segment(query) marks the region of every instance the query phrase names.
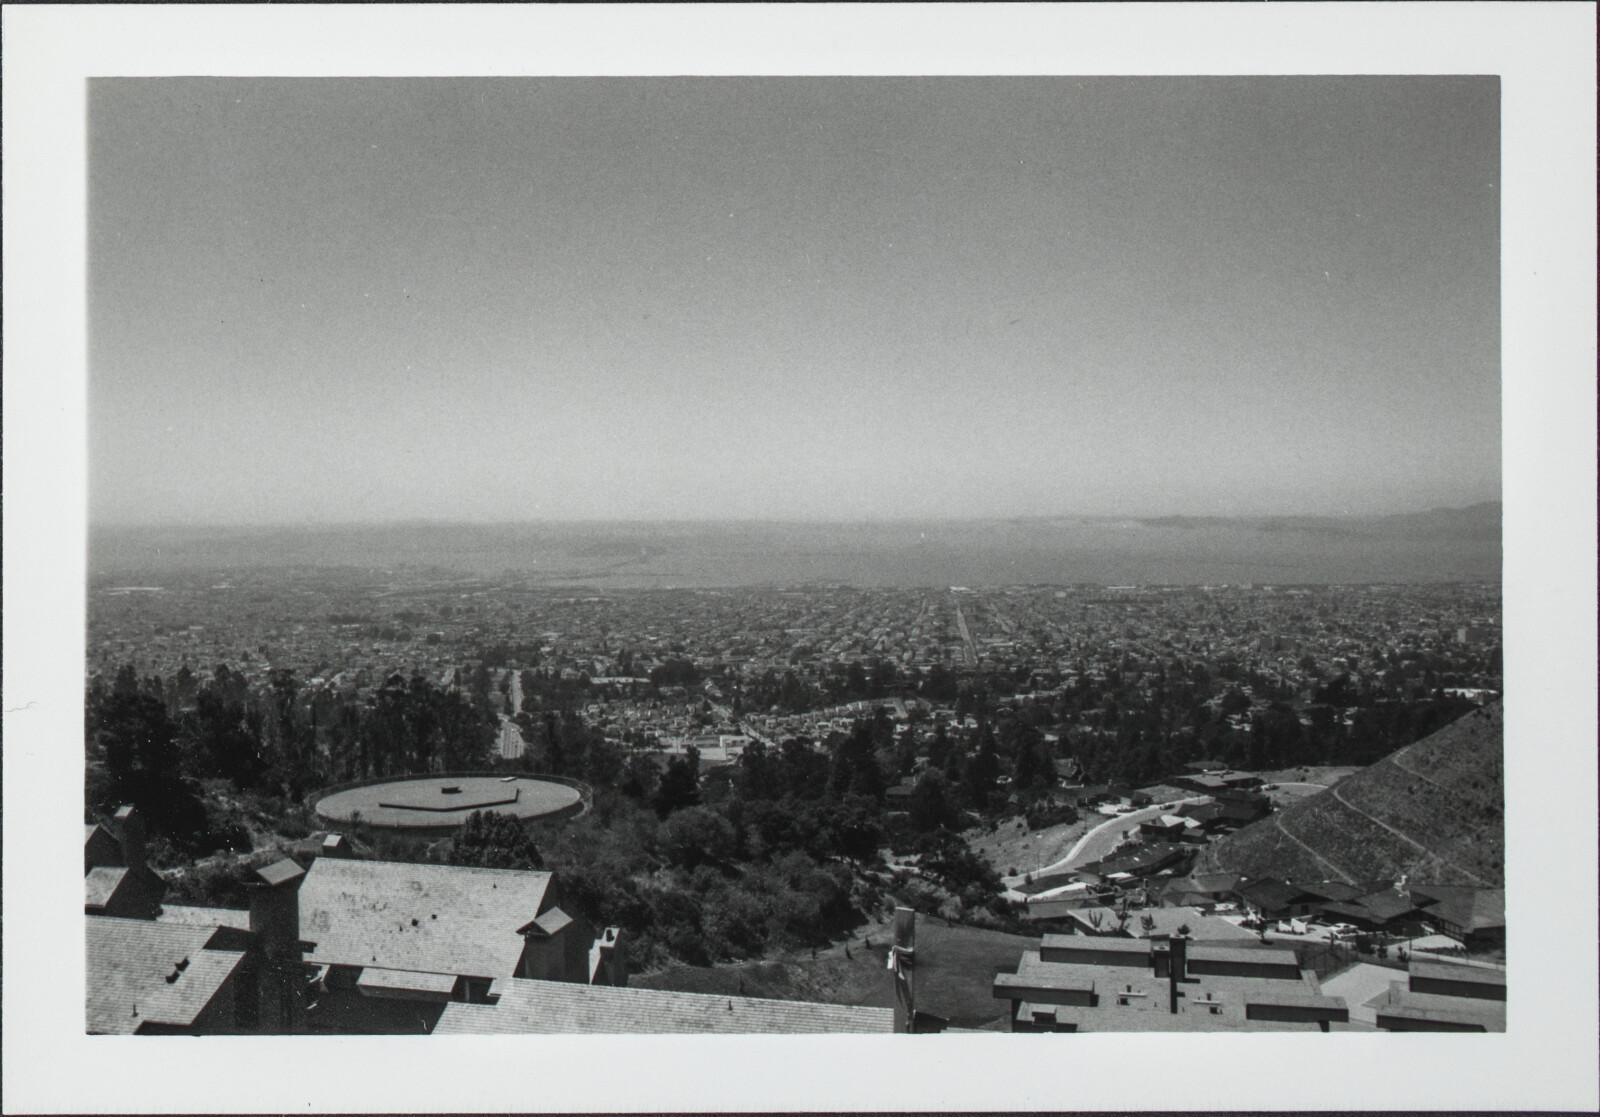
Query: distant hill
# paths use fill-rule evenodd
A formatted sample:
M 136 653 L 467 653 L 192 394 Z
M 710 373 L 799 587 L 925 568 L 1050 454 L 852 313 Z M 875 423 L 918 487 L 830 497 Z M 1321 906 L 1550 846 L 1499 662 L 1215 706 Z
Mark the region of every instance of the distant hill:
M 1503 719 L 1499 704 L 1472 713 L 1335 785 L 1211 845 L 1203 854 L 1198 869 L 1298 880 L 1399 878 L 1403 874 L 1418 882 L 1504 887 Z
M 1484 502 L 1461 508 L 1438 508 L 1426 511 L 1375 516 L 1341 517 L 1318 516 L 1220 517 L 1172 516 L 1140 520 L 1146 526 L 1183 528 L 1220 527 L 1246 528 L 1266 532 L 1295 532 L 1316 535 L 1361 536 L 1386 539 L 1448 540 L 1483 542 L 1499 541 L 1502 528 L 1502 503 Z

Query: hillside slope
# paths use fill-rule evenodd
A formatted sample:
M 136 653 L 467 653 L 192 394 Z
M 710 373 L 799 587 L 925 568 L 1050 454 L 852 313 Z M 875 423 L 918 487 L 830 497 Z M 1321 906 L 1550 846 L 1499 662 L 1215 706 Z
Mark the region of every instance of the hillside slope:
M 1297 880 L 1397 878 L 1407 874 L 1415 882 L 1503 887 L 1504 827 L 1503 804 L 1503 718 L 1499 705 L 1472 713 L 1337 784 L 1211 845 L 1201 856 L 1202 869 Z
M 877 1007 L 894 1006 L 893 979 L 885 967 L 890 934 L 889 927 L 875 923 L 852 939 L 849 955 L 842 944 L 827 948 L 811 959 L 801 950 L 773 960 L 707 967 L 677 965 L 629 980 L 636 987 Z M 1009 1006 L 993 997 L 992 984 L 995 972 L 1013 972 L 1023 951 L 1040 947 L 1038 938 L 952 924 L 925 914 L 917 918 L 916 1007 L 963 1028 L 1003 1027 Z

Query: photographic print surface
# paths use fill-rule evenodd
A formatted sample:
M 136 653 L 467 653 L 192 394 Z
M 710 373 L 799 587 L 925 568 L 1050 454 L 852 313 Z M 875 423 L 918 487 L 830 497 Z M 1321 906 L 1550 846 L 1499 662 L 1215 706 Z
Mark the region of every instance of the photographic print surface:
M 85 776 L 87 1031 L 117 1034 L 1505 1031 L 1507 1003 L 1502 720 L 1500 238 L 1500 81 L 1494 76 L 1335 77 L 99 78 L 88 85 L 89 550 Z

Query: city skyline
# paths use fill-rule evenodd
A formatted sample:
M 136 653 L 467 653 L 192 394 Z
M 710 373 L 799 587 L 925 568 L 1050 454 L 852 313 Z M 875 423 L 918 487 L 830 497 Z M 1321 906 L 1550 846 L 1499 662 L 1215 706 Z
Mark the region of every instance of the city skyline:
M 256 523 L 964 519 L 985 517 L 1375 515 L 1500 499 L 1497 78 L 1061 78 L 118 79 L 90 83 L 90 521 L 96 523 Z

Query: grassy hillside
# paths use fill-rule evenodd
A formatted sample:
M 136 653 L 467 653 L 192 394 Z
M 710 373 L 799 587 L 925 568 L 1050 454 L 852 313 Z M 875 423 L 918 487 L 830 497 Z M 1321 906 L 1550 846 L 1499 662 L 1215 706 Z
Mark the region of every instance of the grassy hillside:
M 1504 882 L 1503 729 L 1501 709 L 1497 705 L 1468 715 L 1423 740 L 1394 753 L 1334 786 L 1206 848 L 1197 871 L 1217 870 L 1301 880 L 1341 878 L 1350 881 L 1408 875 L 1413 881 L 1502 887 Z
M 711 967 L 676 966 L 631 979 L 630 985 L 681 991 L 816 1001 L 849 1005 L 893 1007 L 893 991 L 885 960 L 891 933 L 887 925 L 879 925 L 850 941 L 848 958 L 843 944 L 820 951 L 814 960 L 808 953 L 796 953 L 777 960 Z M 1009 1005 L 992 997 L 992 980 L 997 971 L 1014 972 L 1023 950 L 1039 948 L 1039 939 L 946 923 L 937 917 L 919 916 L 917 931 L 917 1009 L 946 1018 L 958 1027 L 981 1028 L 1003 1024 Z

